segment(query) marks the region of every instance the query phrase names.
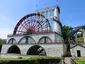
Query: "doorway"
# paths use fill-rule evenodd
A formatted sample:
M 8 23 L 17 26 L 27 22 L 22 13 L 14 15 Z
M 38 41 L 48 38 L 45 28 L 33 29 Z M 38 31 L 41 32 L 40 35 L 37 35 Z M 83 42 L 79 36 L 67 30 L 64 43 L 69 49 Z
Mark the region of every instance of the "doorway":
M 77 50 L 77 57 L 81 57 L 81 51 L 79 50 Z

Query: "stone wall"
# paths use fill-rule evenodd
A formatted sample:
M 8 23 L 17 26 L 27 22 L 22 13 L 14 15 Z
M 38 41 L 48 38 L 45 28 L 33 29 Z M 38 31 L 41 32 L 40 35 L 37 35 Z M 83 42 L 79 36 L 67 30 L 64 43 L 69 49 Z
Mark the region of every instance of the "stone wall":
M 62 57 L 66 52 L 65 47 L 67 46 L 64 44 L 20 44 L 22 45 L 18 44 L 15 44 L 18 48 L 19 46 L 20 52 L 21 50 L 21 55 L 27 55 L 27 52 L 30 47 L 36 45 L 38 45 L 44 48 L 46 52 L 46 55 L 49 56 L 58 57 Z M 2 53 L 6 54 L 9 48 L 14 45 L 14 44 L 5 44 L 2 46 L 2 50 L 1 53 Z
M 62 42 L 63 44 L 63 38 L 61 37 L 62 36 L 56 33 L 50 32 L 52 33 L 48 33 L 38 34 L 26 35 L 8 35 L 7 39 L 7 43 L 8 45 L 8 41 L 12 38 L 13 38 L 17 41 L 16 42 L 15 44 L 19 42 L 21 38 L 23 38 L 25 36 L 30 36 L 34 39 L 36 43 L 38 43 L 40 39 L 41 38 L 45 36 L 51 39 L 53 43 L 58 42 Z
M 85 56 L 85 48 L 78 45 L 76 46 L 75 47 L 70 49 L 71 50 L 71 54 L 72 56 L 76 56 L 77 58 L 77 50 L 81 50 L 80 51 L 81 56 Z

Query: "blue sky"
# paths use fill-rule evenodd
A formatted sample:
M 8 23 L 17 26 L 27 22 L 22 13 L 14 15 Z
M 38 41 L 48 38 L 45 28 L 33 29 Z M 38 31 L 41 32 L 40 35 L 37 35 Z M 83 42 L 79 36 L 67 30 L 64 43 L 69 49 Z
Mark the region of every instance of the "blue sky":
M 0 38 L 6 38 L 7 36 L 7 34 L 12 34 L 14 28 L 18 21 L 24 16 L 30 13 L 35 12 L 35 10 L 42 9 L 47 7 L 51 7 L 56 5 L 58 4 L 59 5 L 61 10 L 60 17 L 61 23 L 64 25 L 68 25 L 74 27 L 82 25 L 85 25 L 85 0 L 59 0 L 58 3 L 55 1 L 57 0 L 0 0 Z M 37 9 L 36 7 L 37 4 Z

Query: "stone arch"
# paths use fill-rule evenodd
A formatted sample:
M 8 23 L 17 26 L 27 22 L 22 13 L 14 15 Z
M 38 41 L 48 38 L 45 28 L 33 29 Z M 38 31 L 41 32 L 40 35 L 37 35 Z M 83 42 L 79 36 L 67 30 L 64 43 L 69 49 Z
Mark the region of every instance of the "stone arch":
M 52 43 L 52 41 L 48 36 L 44 36 L 40 38 L 38 42 L 39 43 L 43 43 L 41 44 L 46 43 Z
M 36 41 L 30 36 L 25 36 L 21 38 L 18 43 L 22 43 L 20 44 L 25 43 L 30 43 L 28 44 L 36 43 Z
M 37 55 L 46 56 L 46 51 L 45 50 L 42 46 L 38 45 L 34 45 L 30 47 L 27 52 L 27 55 Z
M 16 40 L 13 38 L 12 38 L 7 42 L 10 44 L 16 43 Z
M 21 54 L 21 52 L 18 46 L 14 45 L 13 45 L 10 47 L 9 48 L 7 52 L 8 53 L 20 54 Z
M 71 37 L 77 32 L 81 29 L 85 29 L 85 26 L 79 26 L 75 28 L 71 31 L 70 30 L 69 37 Z
M 69 32 L 68 37 L 70 39 L 70 43 L 72 39 L 74 44 L 75 43 L 78 44 L 77 33 L 78 31 L 79 33 L 79 31 L 83 33 L 83 37 L 84 35 L 82 28 L 83 29 L 85 30 L 85 25 L 81 26 L 79 26 L 74 28 Z M 85 37 L 84 40 L 85 42 Z
M 78 30 L 80 31 L 77 32 L 78 35 L 80 33 L 83 37 L 83 31 Z

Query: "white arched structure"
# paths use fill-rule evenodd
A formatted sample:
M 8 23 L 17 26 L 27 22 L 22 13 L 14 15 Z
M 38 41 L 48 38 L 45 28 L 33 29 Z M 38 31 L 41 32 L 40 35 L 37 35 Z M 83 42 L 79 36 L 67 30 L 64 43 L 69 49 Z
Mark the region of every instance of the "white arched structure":
M 24 16 L 17 24 L 12 35 L 8 35 L 7 38 L 7 40 L 6 45 L 5 43 L 2 47 L 2 51 L 0 52 L 6 54 L 8 49 L 13 45 L 14 45 L 18 46 L 21 52 L 21 55 L 26 55 L 29 48 L 35 45 L 41 46 L 46 51 L 46 55 L 48 56 L 61 57 L 67 52 L 66 49 L 66 44 L 64 44 L 64 41 L 62 36 L 61 31 L 62 24 L 61 24 L 59 16 L 60 12 L 60 8 L 57 6 L 55 7 L 49 8 L 42 10 L 40 10 L 35 13 Z M 12 42 L 12 44 L 9 43 L 9 42 L 11 38 L 15 39 L 16 41 L 17 42 Z M 36 27 L 37 25 L 37 29 L 33 29 Z M 16 49 L 15 47 L 13 50 Z M 40 29 L 38 28 L 41 27 Z M 43 30 L 41 29 L 44 28 Z M 36 18 L 36 22 L 35 20 Z M 30 24 L 29 22 L 30 20 Z M 32 21 L 34 22 L 31 22 Z

